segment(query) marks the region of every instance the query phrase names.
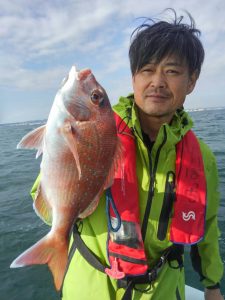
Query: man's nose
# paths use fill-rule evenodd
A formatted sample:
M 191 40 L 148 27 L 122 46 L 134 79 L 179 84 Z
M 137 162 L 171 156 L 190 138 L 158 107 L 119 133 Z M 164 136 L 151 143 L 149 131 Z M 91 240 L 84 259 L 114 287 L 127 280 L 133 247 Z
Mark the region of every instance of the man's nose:
M 166 81 L 164 75 L 160 72 L 156 72 L 152 75 L 151 79 L 150 86 L 154 88 L 161 88 L 161 89 L 166 87 Z

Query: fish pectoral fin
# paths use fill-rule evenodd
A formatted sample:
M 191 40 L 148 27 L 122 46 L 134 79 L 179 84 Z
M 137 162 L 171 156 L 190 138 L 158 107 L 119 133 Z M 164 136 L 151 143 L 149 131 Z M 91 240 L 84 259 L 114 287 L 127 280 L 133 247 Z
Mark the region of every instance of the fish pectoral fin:
M 71 125 L 70 121 L 66 121 L 64 124 L 63 128 L 61 130 L 63 136 L 68 146 L 74 157 L 76 164 L 79 176 L 79 180 L 81 176 L 81 169 L 80 165 L 78 152 L 77 147 L 77 132 L 75 127 Z
M 37 149 L 38 151 L 36 155 L 36 158 L 40 156 L 42 152 L 44 136 L 45 132 L 46 125 L 43 125 L 39 127 L 25 135 L 18 144 L 17 147 L 17 149 L 23 148 L 28 149 Z
M 39 184 L 34 201 L 34 205 L 33 206 L 36 213 L 43 221 L 49 225 L 53 224 L 52 223 L 52 209 L 50 205 L 47 201 L 44 196 L 41 188 L 41 184 Z

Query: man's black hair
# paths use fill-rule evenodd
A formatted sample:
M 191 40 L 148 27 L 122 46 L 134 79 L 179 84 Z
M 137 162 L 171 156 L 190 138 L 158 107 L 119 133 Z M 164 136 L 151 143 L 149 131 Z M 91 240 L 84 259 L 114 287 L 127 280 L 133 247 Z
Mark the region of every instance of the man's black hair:
M 135 29 L 131 36 L 132 40 L 129 51 L 130 64 L 132 75 L 134 75 L 143 67 L 151 61 L 157 64 L 165 57 L 171 55 L 175 55 L 183 61 L 187 63 L 190 76 L 194 71 L 199 76 L 204 58 L 204 50 L 201 42 L 199 39 L 200 31 L 196 29 L 194 20 L 190 14 L 186 12 L 190 20 L 190 25 L 182 23 L 183 17 L 184 16 L 178 17 L 174 9 L 170 9 L 174 14 L 174 19 L 172 22 L 162 21 L 157 22 L 152 19 L 145 19 L 144 23 Z

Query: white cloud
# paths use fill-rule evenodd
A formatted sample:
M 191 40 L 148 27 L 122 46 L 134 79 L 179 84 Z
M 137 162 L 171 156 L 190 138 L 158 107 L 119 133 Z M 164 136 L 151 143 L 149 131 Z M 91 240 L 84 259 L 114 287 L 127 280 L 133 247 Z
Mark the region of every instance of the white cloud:
M 24 11 L 21 10 L 21 6 L 2 3 L 4 14 L 0 20 L 0 36 L 2 41 L 0 51 L 1 55 L 0 62 L 1 70 L 0 79 L 1 85 L 15 86 L 21 88 L 46 88 L 47 86 L 45 78 L 48 78 L 48 84 L 51 84 L 59 74 L 61 74 L 62 67 L 53 65 L 50 70 L 46 70 L 44 66 L 42 69 L 31 69 L 25 65 L 47 60 L 51 66 L 51 61 L 56 60 L 60 61 L 59 65 L 62 65 L 66 55 L 68 55 L 72 52 L 80 51 L 90 56 L 90 52 L 104 45 L 104 37 L 99 35 L 90 40 L 90 35 L 94 35 L 94 30 L 105 24 L 111 13 L 110 6 L 103 6 L 99 5 L 97 0 L 94 11 L 87 2 L 69 2 L 63 7 L 52 6 L 52 2 L 38 1 L 34 1 L 34 7 L 27 6 L 28 1 L 23 1 Z
M 0 20 L 0 29 L 1 27 L 0 36 L 11 48 L 12 53 L 18 53 L 27 57 L 48 54 L 48 50 L 51 55 L 53 49 L 56 53 L 61 47 L 65 51 L 75 49 L 81 45 L 85 39 L 85 35 L 90 32 L 103 25 L 110 16 L 111 12 L 110 7 L 98 5 L 98 1 L 97 0 L 94 11 L 87 1 L 83 2 L 68 2 L 67 5 L 58 6 L 54 6 L 53 2 L 39 1 L 41 5 L 38 7 L 35 5 L 24 10 L 24 14 L 21 14 L 21 8 L 18 6 L 18 14 L 15 14 L 15 7 L 12 14 L 10 10 L 12 6 L 7 10 L 7 14 L 2 16 Z M 37 4 L 37 0 L 33 2 Z M 26 2 L 24 1 L 24 7 Z

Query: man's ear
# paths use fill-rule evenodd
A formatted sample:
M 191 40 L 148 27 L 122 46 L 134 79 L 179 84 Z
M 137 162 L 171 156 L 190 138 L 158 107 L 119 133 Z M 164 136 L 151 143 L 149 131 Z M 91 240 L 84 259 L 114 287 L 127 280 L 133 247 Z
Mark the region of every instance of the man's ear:
M 187 96 L 189 94 L 193 91 L 196 84 L 197 78 L 198 80 L 198 74 L 196 70 L 195 72 L 194 72 L 190 75 L 189 80 L 187 92 Z

